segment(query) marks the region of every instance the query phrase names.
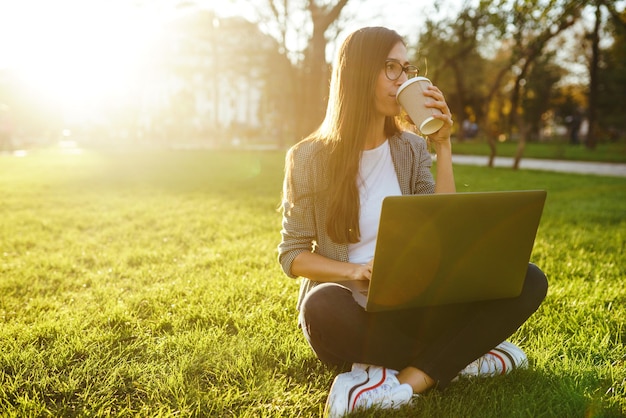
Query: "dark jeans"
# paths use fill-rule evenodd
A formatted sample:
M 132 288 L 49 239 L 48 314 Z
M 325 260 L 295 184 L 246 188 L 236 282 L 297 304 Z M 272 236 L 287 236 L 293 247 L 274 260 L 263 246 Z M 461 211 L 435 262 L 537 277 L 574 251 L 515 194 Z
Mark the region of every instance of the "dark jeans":
M 467 365 L 512 335 L 538 308 L 546 296 L 548 284 L 545 274 L 534 264 L 529 264 L 521 295 L 515 298 L 376 313 L 368 313 L 354 301 L 350 290 L 337 284 L 329 283 L 318 285 L 308 293 L 301 308 L 300 321 L 305 337 L 320 360 L 328 365 L 341 366 L 352 363 L 366 363 L 400 370 L 409 366 L 419 368 L 435 380 L 440 388 L 444 387 Z

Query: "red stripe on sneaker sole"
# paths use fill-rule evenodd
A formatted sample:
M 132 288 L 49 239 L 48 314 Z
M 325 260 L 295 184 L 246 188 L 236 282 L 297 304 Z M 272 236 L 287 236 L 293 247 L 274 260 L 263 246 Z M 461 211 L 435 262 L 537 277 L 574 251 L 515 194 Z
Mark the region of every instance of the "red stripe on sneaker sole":
M 499 352 L 503 355 L 509 359 L 511 366 L 509 372 L 516 369 L 518 365 L 516 361 L 516 359 L 512 354 L 501 348 L 497 347 L 492 350 L 494 350 Z
M 350 400 L 353 396 L 353 392 L 362 386 L 367 384 L 368 382 L 369 384 L 369 374 L 366 368 L 366 374 L 365 372 L 366 377 L 364 381 L 360 383 L 353 386 L 350 390 L 348 394 L 348 398 L 346 403 L 348 407 L 350 411 Z M 331 391 L 332 393 L 332 389 L 331 387 Z
M 386 370 L 387 369 L 383 368 L 382 379 L 378 382 L 372 386 L 361 389 L 355 396 L 351 406 L 350 411 L 354 411 L 357 402 L 360 396 L 367 391 L 370 390 L 374 389 L 380 386 L 385 382 L 386 378 Z
M 502 366 L 502 370 L 501 375 L 507 374 L 506 373 L 506 369 L 507 369 L 505 360 L 503 359 L 504 358 L 497 353 L 492 350 L 493 351 L 489 351 L 489 354 L 493 355 L 495 357 L 501 362 Z

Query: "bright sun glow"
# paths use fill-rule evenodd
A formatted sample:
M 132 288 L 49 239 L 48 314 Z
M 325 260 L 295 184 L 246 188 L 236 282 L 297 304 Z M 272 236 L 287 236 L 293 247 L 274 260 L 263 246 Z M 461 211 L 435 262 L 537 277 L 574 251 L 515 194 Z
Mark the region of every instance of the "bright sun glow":
M 145 80 L 145 72 L 158 52 L 158 41 L 166 22 L 177 15 L 174 1 L 155 0 L 143 2 L 126 0 L 0 0 L 0 69 L 10 69 L 31 89 L 30 94 L 57 106 L 68 119 L 82 119 L 95 112 L 104 105 L 110 106 L 123 101 L 130 95 L 137 84 Z
M 132 82 L 133 71 L 140 63 L 143 48 L 159 28 L 158 16 L 140 15 L 133 9 L 122 7 L 125 2 L 68 0 L 60 1 L 22 1 L 5 4 L 2 9 L 0 26 L 2 31 L 0 35 L 2 51 L 0 65 L 11 69 L 41 98 L 58 103 L 65 112 L 74 113 L 92 106 L 100 101 L 113 99 Z

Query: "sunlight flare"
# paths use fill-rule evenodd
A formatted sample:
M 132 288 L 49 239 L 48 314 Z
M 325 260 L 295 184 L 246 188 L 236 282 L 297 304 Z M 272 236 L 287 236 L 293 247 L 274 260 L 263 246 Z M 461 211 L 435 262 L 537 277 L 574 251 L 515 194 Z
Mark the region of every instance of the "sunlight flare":
M 57 105 L 65 113 L 75 115 L 106 103 L 122 100 L 137 82 L 140 70 L 149 60 L 150 45 L 158 35 L 163 23 L 163 18 L 160 14 L 143 12 L 123 2 L 117 2 L 65 0 L 60 2 L 31 1 L 12 2 L 3 7 L 1 46 L 4 52 L 0 67 L 9 68 L 30 89 L 30 93 Z

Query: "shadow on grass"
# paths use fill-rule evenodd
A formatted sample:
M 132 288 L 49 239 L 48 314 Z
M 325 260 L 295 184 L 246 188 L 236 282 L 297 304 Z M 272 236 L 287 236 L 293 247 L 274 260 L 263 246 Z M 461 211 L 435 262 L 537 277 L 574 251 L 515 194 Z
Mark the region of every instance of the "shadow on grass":
M 611 382 L 603 382 L 603 386 L 594 388 L 598 381 L 597 376 L 593 371 L 582 374 L 565 373 L 553 374 L 532 370 L 521 370 L 506 376 L 490 378 L 464 379 L 452 384 L 444 391 L 434 391 L 415 398 L 412 405 L 396 410 L 374 410 L 358 411 L 349 415 L 354 418 L 373 417 L 392 417 L 396 418 L 409 417 L 478 417 L 482 418 L 495 417 L 623 417 L 625 410 L 620 410 L 619 400 L 607 394 L 607 388 L 611 387 Z

